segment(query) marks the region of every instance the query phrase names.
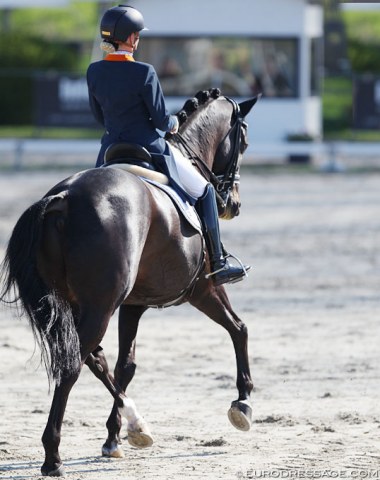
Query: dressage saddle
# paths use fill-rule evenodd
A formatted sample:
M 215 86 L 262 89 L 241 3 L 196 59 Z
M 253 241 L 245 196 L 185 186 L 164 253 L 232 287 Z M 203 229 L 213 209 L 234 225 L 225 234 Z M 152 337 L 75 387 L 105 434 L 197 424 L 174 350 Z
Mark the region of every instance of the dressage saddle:
M 110 145 L 107 149 L 105 153 L 104 160 L 104 166 L 121 163 L 125 163 L 142 167 L 151 170 L 155 170 L 155 169 L 152 163 L 152 159 L 151 155 L 146 148 L 140 145 L 131 143 L 121 142 L 123 143 L 114 143 Z
M 113 143 L 107 148 L 104 157 L 104 163 L 101 167 L 110 167 L 124 170 L 135 175 L 146 178 L 165 185 L 169 185 L 169 180 L 167 176 L 156 170 L 152 162 L 151 154 L 143 147 L 141 145 L 122 142 L 124 143 Z

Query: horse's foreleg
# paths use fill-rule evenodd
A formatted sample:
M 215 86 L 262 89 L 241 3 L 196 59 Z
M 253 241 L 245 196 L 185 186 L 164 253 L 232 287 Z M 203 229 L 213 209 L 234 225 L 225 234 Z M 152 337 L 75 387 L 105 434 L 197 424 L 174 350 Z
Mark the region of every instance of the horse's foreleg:
M 236 383 L 239 395 L 238 399 L 232 403 L 228 415 L 231 422 L 237 429 L 246 431 L 250 429 L 252 422 L 252 410 L 250 400 L 250 395 L 253 388 L 249 365 L 247 344 L 248 336 L 247 326 L 237 316 L 232 309 L 225 291 L 223 287 L 212 287 L 206 296 L 204 291 L 195 291 L 192 298 L 190 299 L 190 303 L 226 329 L 230 335 L 232 340 L 235 352 L 237 368 L 237 381 Z

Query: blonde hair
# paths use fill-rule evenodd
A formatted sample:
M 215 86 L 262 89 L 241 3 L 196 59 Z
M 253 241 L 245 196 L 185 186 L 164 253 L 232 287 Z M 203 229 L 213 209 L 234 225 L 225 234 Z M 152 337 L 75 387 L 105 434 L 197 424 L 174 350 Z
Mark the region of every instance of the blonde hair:
M 103 40 L 100 45 L 101 50 L 105 51 L 107 53 L 113 53 L 117 50 L 117 46 L 114 43 L 107 40 Z

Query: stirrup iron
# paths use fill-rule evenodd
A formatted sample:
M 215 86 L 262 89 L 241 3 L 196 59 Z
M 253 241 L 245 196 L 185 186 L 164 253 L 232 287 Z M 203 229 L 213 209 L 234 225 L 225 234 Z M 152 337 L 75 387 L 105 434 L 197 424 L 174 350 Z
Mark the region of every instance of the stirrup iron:
M 216 270 L 205 275 L 206 280 L 207 279 L 213 276 L 214 275 L 219 273 L 226 269 L 227 269 L 225 264 L 224 266 Z
M 246 268 L 245 266 L 240 259 L 236 256 L 230 253 L 228 253 L 222 258 L 225 262 L 224 266 L 216 270 L 205 275 L 206 280 L 207 279 L 218 273 L 222 272 L 224 270 L 228 270 L 228 268 L 226 265 L 228 258 L 234 258 L 239 265 L 242 269 L 244 273 L 244 276 L 238 278 L 234 281 L 230 281 L 229 283 L 236 283 L 247 277 L 248 277 L 248 271 L 249 271 L 251 267 Z
M 246 267 L 239 258 L 240 257 L 235 256 L 234 254 L 228 253 L 226 257 L 224 258 L 226 259 L 230 258 L 230 257 L 235 259 L 244 272 L 244 276 L 247 277 L 248 277 L 248 272 L 251 268 L 251 266 L 248 266 Z

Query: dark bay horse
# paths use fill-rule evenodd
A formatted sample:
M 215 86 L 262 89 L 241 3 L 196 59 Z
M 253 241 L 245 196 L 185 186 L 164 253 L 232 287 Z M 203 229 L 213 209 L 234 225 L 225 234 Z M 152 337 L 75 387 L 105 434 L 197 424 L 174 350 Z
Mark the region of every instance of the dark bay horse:
M 84 364 L 102 381 L 114 398 L 114 404 L 107 423 L 108 437 L 103 447 L 103 455 L 118 457 L 123 455 L 120 445 L 121 417 L 128 419 L 128 443 L 141 448 L 150 446 L 153 440 L 148 427 L 125 391 L 135 372 L 135 341 L 140 317 L 151 306 L 188 302 L 225 328 L 231 336 L 236 355 L 238 399 L 232 403 L 228 415 L 232 425 L 241 430 L 249 430 L 251 422 L 250 396 L 252 385 L 248 361 L 246 327 L 233 311 L 223 286 L 216 286 L 206 276 L 209 266 L 201 234 L 182 217 L 166 193 L 130 173 L 112 168 L 97 168 L 78 173 L 57 184 L 41 199 L 24 212 L 13 230 L 2 267 L 3 286 L 0 300 L 7 303 L 16 302 L 27 316 L 40 347 L 49 378 L 55 380 L 55 389 L 48 421 L 42 439 L 45 451 L 45 461 L 41 469 L 43 475 L 59 476 L 64 474 L 58 449 L 61 435 L 61 428 L 68 396 Z M 253 99 L 239 104 L 221 95 L 215 90 L 198 93 L 179 113 L 180 131 L 168 141 L 183 151 L 214 182 L 221 197 L 220 217 L 232 218 L 239 214 L 240 202 L 238 189 L 239 167 L 242 155 L 247 146 L 247 125 L 243 120 L 257 100 Z M 119 307 L 119 352 L 114 374 L 110 373 L 104 353 L 100 345 L 111 316 Z

